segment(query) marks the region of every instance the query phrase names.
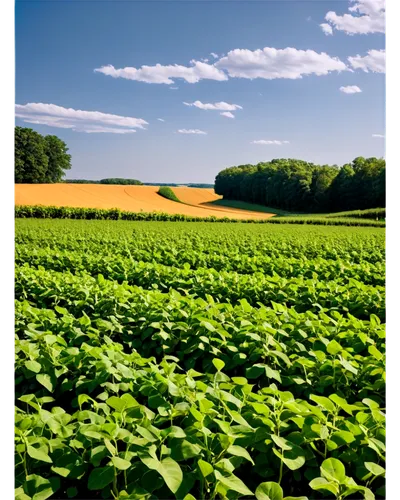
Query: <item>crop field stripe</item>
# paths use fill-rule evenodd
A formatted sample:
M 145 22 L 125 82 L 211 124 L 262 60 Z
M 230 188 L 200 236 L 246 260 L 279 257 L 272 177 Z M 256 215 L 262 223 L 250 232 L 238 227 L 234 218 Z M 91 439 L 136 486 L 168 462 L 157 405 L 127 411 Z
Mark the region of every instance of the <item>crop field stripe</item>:
M 197 222 L 216 222 L 258 224 L 287 224 L 326 225 L 372 227 L 386 227 L 385 221 L 359 218 L 344 217 L 340 218 L 331 217 L 309 216 L 272 217 L 273 214 L 256 212 L 244 211 L 229 212 L 230 217 L 222 213 L 221 209 L 211 210 L 207 217 L 202 214 L 203 207 L 181 204 L 177 206 L 185 205 L 188 209 L 193 208 L 199 210 L 195 214 L 189 215 L 174 211 L 170 213 L 158 211 L 147 212 L 141 211 L 136 212 L 124 211 L 117 208 L 109 208 L 103 209 L 79 207 L 53 206 L 27 205 L 15 205 L 15 218 L 84 219 L 147 221 L 174 221 Z M 177 203 L 168 199 L 169 202 Z

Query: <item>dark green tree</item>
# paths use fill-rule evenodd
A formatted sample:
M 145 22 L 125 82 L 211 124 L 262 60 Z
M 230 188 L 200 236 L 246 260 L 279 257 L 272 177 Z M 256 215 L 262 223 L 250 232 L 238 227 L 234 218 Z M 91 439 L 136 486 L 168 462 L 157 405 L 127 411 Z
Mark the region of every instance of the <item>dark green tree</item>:
M 45 152 L 48 158 L 48 165 L 44 181 L 48 183 L 55 183 L 60 182 L 65 174 L 65 170 L 69 170 L 71 167 L 71 156 L 68 152 L 68 148 L 64 141 L 53 135 L 48 135 L 44 137 L 45 145 Z
M 33 130 L 28 128 L 16 127 L 15 130 L 15 183 L 40 183 L 44 182 L 48 166 L 48 158 L 45 149 L 45 142 L 43 136 Z

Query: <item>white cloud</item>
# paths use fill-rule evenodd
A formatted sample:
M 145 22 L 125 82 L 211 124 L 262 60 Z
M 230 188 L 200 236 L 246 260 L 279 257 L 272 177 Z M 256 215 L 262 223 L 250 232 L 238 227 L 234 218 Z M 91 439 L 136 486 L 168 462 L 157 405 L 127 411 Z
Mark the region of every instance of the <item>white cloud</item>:
M 325 20 L 329 22 L 333 28 L 339 31 L 343 31 L 347 34 L 351 35 L 356 34 L 381 33 L 385 33 L 385 0 L 350 0 L 351 5 L 348 10 L 352 13 L 350 14 L 339 15 L 332 11 L 328 12 L 325 17 Z
M 219 55 L 217 53 L 211 52 L 210 55 L 215 59 L 219 58 Z
M 15 104 L 15 113 L 16 117 L 21 118 L 24 122 L 38 124 L 46 125 L 54 127 L 71 129 L 75 131 L 90 133 L 114 133 L 123 134 L 136 132 L 136 128 L 142 129 L 149 124 L 145 120 L 131 117 L 127 117 L 94 111 L 85 111 L 62 107 L 54 104 L 34 103 L 29 103 L 25 105 Z
M 349 94 L 359 93 L 363 91 L 357 86 L 353 85 L 351 86 L 341 86 L 339 90 L 344 93 Z
M 385 138 L 385 136 L 381 134 L 372 134 L 372 137 L 375 138 Z
M 165 122 L 165 120 L 161 118 L 157 118 L 157 120 L 161 122 Z
M 386 58 L 386 54 L 384 49 L 378 50 L 373 49 L 368 51 L 368 55 L 363 57 L 359 55 L 352 57 L 348 57 L 348 60 L 354 69 L 360 69 L 366 72 L 385 73 Z
M 330 25 L 326 23 L 324 23 L 320 24 L 320 26 L 325 35 L 331 35 L 333 34 L 333 30 L 331 26 Z
M 192 103 L 190 103 L 184 102 L 182 103 L 188 106 L 193 106 L 203 110 L 211 110 L 230 111 L 234 111 L 238 109 L 243 109 L 242 106 L 235 104 L 231 104 L 221 101 L 223 102 L 209 103 L 202 103 L 202 102 L 198 100 Z
M 111 65 L 103 66 L 94 70 L 95 72 L 99 72 L 114 78 L 121 78 L 149 83 L 162 84 L 173 84 L 176 78 L 183 79 L 189 83 L 196 83 L 203 79 L 215 80 L 220 81 L 229 79 L 224 72 L 218 69 L 213 65 L 204 62 L 191 60 L 191 66 L 173 65 L 165 65 L 157 64 L 154 66 L 143 66 L 139 68 L 129 67 L 118 69 Z
M 303 75 L 326 75 L 333 71 L 342 71 L 347 69 L 346 65 L 336 57 L 332 57 L 325 53 L 318 53 L 312 50 L 298 50 L 294 48 L 277 49 L 268 47 L 252 51 L 245 49 L 236 49 L 231 51 L 225 56 L 214 64 L 217 68 L 226 70 L 230 77 L 236 77 L 252 79 L 256 78 L 271 79 L 283 78 L 292 79 L 302 78 Z
M 207 58 L 202 58 L 201 61 L 207 63 L 209 62 L 209 59 Z
M 228 112 L 221 112 L 220 115 L 230 118 L 234 119 L 235 118 L 235 114 L 234 116 L 231 112 L 227 111 Z
M 275 140 L 256 140 L 251 142 L 252 144 L 265 145 L 278 145 L 289 144 L 289 141 L 283 140 L 285 141 Z
M 169 87 L 170 90 L 177 90 L 180 88 L 178 87 Z
M 178 133 L 185 134 L 193 134 L 206 135 L 207 133 L 207 132 L 197 129 L 180 129 L 179 128 Z

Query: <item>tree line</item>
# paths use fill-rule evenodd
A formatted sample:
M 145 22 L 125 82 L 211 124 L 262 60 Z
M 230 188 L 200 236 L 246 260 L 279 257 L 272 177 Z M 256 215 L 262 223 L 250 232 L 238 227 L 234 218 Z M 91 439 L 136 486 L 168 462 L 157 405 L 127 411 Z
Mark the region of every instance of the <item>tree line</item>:
M 97 184 L 120 185 L 144 185 L 141 181 L 135 179 L 115 178 L 104 178 L 106 179 L 96 180 L 73 179 L 67 179 L 63 182 L 67 183 L 88 184 Z
M 71 156 L 68 152 L 68 147 L 61 139 L 53 135 L 44 136 L 29 128 L 19 127 L 15 127 L 15 183 L 53 183 L 60 182 L 65 174 L 65 170 L 71 169 Z
M 385 159 L 356 157 L 352 162 L 341 166 L 318 165 L 297 159 L 275 159 L 271 161 L 254 165 L 243 165 L 227 168 L 218 173 L 215 180 L 215 192 L 226 199 L 243 201 L 291 211 L 308 212 L 317 212 L 340 211 L 381 207 L 385 207 Z

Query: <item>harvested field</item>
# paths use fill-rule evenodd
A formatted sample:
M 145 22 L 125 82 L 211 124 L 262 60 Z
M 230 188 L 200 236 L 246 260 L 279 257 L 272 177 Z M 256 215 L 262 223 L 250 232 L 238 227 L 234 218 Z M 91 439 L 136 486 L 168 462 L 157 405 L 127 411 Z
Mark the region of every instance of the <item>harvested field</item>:
M 35 205 L 81 207 L 94 208 L 118 208 L 122 210 L 137 212 L 143 211 L 148 212 L 156 211 L 172 214 L 181 214 L 202 217 L 210 216 L 223 217 L 230 217 L 240 219 L 268 219 L 272 214 L 248 211 L 227 207 L 211 206 L 207 204 L 220 198 L 212 189 L 194 188 L 174 188 L 174 192 L 183 203 L 177 203 L 157 195 L 158 186 L 132 186 L 85 184 L 72 184 L 15 184 L 15 205 Z

